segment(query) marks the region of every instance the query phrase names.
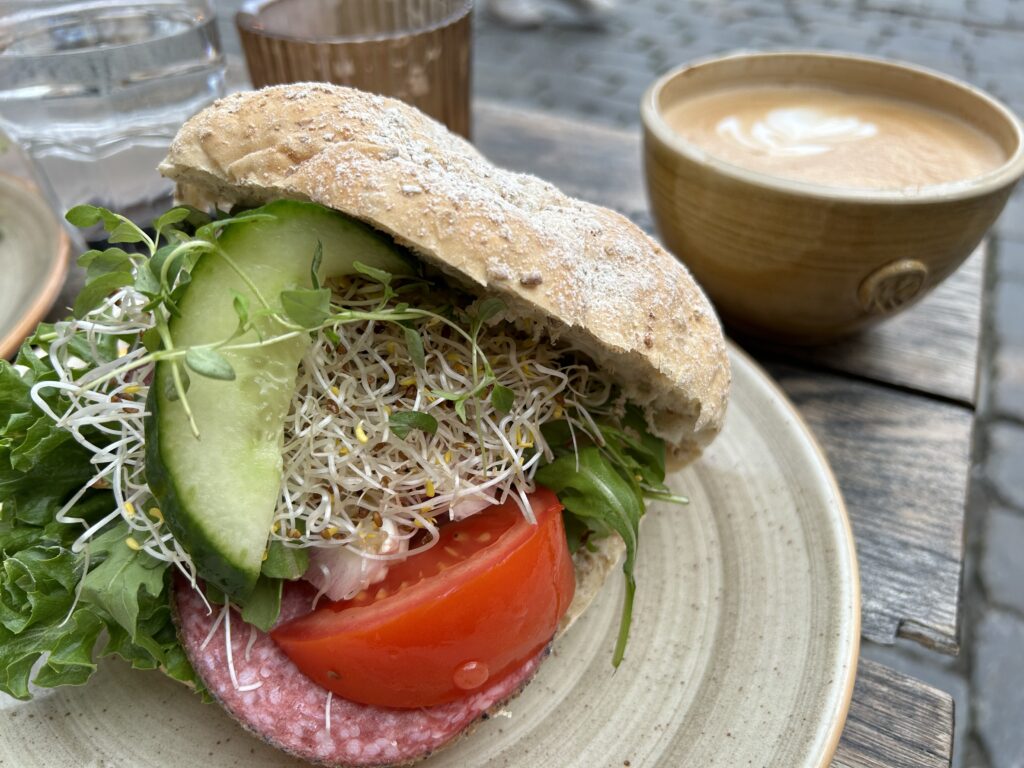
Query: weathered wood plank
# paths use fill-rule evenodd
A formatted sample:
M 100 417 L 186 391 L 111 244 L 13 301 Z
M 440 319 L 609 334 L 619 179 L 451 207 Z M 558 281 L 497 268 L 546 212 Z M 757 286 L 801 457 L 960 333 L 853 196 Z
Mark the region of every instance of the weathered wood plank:
M 766 366 L 798 408 L 823 446 L 842 490 L 855 535 L 862 586 L 862 636 L 889 645 L 900 635 L 943 652 L 958 652 L 958 609 L 963 552 L 963 525 L 973 413 L 964 408 L 851 379 L 770 361 Z
M 874 662 L 861 659 L 851 707 L 838 749 L 831 764 L 832 768 L 949 768 L 951 762 L 954 712 L 952 698 L 947 694 Z
M 843 372 L 939 396 L 974 406 L 980 324 L 981 284 L 984 257 L 978 252 L 961 269 L 918 305 L 851 340 L 812 349 L 788 348 L 785 355 L 812 366 Z M 555 183 L 568 193 L 618 210 L 652 231 L 642 172 L 640 135 L 636 132 L 628 132 L 539 113 L 509 109 L 492 103 L 478 102 L 475 113 L 475 140 L 482 152 L 500 165 L 536 174 Z

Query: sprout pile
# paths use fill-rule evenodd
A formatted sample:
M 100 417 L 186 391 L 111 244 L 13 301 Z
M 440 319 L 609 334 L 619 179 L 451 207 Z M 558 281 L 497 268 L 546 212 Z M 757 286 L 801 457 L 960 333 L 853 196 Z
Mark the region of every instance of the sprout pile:
M 610 383 L 572 349 L 552 347 L 529 321 L 502 321 L 502 306 L 416 284 L 395 292 L 371 278 L 358 275 L 332 285 L 334 307 L 385 319 L 390 311 L 405 317 L 411 302 L 419 318 L 392 322 L 384 319 L 341 322 L 319 330 L 299 368 L 294 398 L 284 425 L 282 486 L 270 539 L 291 547 L 325 550 L 341 548 L 375 561 L 399 558 L 432 546 L 443 519 L 459 519 L 512 499 L 532 522 L 530 500 L 536 467 L 554 457 L 540 426 L 549 421 L 564 420 L 574 435 L 600 435 L 594 417 L 623 408 Z M 83 317 L 57 324 L 47 352 L 58 380 L 37 382 L 32 395 L 39 406 L 92 452 L 96 474 L 57 516 L 61 522 L 80 522 L 67 513 L 89 487 L 111 487 L 117 505 L 105 518 L 83 530 L 75 545 L 78 549 L 119 515 L 134 532 L 129 544 L 176 566 L 192 580 L 197 575 L 187 552 L 175 541 L 145 483 L 144 414 L 153 363 L 134 365 L 146 352 L 140 337 L 155 324 L 145 296 L 124 286 Z M 76 348 L 83 343 L 95 350 L 116 338 L 119 354 L 82 377 Z M 53 412 L 44 394 L 57 388 L 71 400 L 63 414 Z M 363 568 L 359 579 L 341 590 L 349 596 L 382 570 Z M 112 440 L 98 445 L 89 436 L 94 429 Z

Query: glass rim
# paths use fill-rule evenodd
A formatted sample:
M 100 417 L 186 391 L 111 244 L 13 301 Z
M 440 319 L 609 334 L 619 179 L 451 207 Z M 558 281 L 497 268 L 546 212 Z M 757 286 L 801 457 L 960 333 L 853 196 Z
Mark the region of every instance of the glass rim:
M 109 11 L 116 14 L 132 7 L 145 6 L 165 6 L 170 9 L 194 11 L 193 16 L 196 20 L 217 19 L 211 0 L 139 0 L 135 2 L 121 3 L 112 5 L 108 0 L 67 0 L 69 1 L 45 6 L 28 6 L 7 14 L 0 14 L 0 43 L 4 40 L 4 33 L 8 30 L 17 31 L 18 26 L 43 21 L 82 10 L 98 10 Z M 11 45 L 0 45 L 0 58 L 9 59 L 36 59 L 42 57 L 74 56 L 83 52 L 81 49 L 74 49 L 53 51 L 43 54 L 12 51 Z M 162 36 L 142 42 L 129 42 L 106 44 L 102 46 L 103 50 L 121 50 L 140 45 L 147 45 L 166 36 Z
M 262 25 L 261 12 L 269 6 L 284 2 L 291 2 L 295 0 L 270 0 L 258 4 L 248 4 L 235 14 L 235 23 L 240 33 L 292 43 L 342 45 L 391 41 L 414 37 L 451 26 L 466 18 L 473 10 L 474 0 L 459 0 L 456 6 L 451 12 L 434 22 L 411 29 L 360 35 L 301 36 L 282 31 L 269 29 Z

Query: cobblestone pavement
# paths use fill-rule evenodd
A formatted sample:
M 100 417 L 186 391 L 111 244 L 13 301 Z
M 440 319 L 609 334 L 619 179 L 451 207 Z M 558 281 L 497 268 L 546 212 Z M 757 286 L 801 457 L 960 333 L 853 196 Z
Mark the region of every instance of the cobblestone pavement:
M 736 49 L 838 49 L 900 58 L 938 69 L 990 90 L 1024 115 L 1024 0 L 621 0 L 603 27 L 569 22 L 564 11 L 554 21 L 536 29 L 510 29 L 482 12 L 478 17 L 475 59 L 475 91 L 481 97 L 598 120 L 633 129 L 638 127 L 637 105 L 644 89 L 655 76 L 686 60 Z M 957 710 L 955 765 L 959 768 L 1024 768 L 1024 256 L 1024 194 L 1018 192 L 1003 215 L 994 242 L 986 289 L 980 417 L 976 427 L 974 477 L 970 494 L 962 653 L 958 659 L 947 659 L 908 644 L 892 648 L 870 647 L 865 653 L 953 694 Z

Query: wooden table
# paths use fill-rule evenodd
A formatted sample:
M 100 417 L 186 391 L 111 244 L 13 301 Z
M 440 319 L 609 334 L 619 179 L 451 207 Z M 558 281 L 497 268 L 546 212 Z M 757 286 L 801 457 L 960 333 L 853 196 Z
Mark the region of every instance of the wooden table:
M 918 306 L 853 340 L 823 348 L 798 349 L 742 344 L 776 377 L 822 443 L 843 492 L 855 534 L 861 576 L 863 638 L 890 645 L 899 637 L 909 638 L 939 652 L 954 654 L 959 650 L 959 595 L 963 553 L 963 530 L 971 432 L 974 416 L 982 273 L 986 255 L 980 250 L 951 278 Z M 542 176 L 573 195 L 617 209 L 651 230 L 641 170 L 639 135 L 484 103 L 476 105 L 474 135 L 479 149 L 497 164 Z M 950 695 L 862 657 L 847 725 L 832 764 L 834 768 L 934 768 L 951 765 L 953 705 Z

